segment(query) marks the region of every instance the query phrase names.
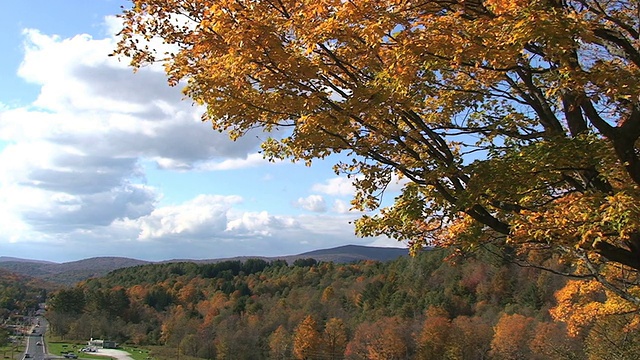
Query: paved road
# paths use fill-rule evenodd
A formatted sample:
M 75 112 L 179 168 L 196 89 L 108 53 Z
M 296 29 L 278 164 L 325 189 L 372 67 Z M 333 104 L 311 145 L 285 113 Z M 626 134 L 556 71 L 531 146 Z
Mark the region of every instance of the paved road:
M 31 333 L 27 335 L 25 354 L 22 359 L 29 360 L 30 357 L 33 360 L 44 360 L 46 356 L 46 351 L 44 343 L 44 335 L 46 331 L 47 325 L 46 320 L 41 317 L 35 317 L 32 324 L 32 329 Z

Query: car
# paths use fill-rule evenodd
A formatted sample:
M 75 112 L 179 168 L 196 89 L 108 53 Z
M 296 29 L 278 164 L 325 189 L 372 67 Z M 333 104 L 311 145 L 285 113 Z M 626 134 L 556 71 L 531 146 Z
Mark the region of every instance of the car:
M 31 355 L 29 353 L 25 353 L 24 358 L 31 358 Z
M 73 353 L 68 353 L 63 356 L 66 358 L 73 359 L 77 359 L 78 357 L 79 356 Z
M 39 341 L 37 342 L 36 343 L 37 346 L 42 346 L 42 342 Z

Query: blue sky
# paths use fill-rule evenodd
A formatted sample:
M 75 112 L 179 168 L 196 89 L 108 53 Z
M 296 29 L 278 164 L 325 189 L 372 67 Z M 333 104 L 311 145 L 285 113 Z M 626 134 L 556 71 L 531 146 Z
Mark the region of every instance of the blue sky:
M 335 176 L 332 170 L 335 157 L 306 168 L 303 164 L 265 162 L 258 153 L 260 140 L 268 136 L 257 131 L 235 142 L 211 130 L 210 124 L 199 122 L 200 109 L 183 99 L 179 89 L 167 87 L 163 72 L 148 67 L 134 74 L 125 62 L 107 56 L 115 46 L 118 24 L 115 16 L 128 2 L 120 0 L 6 0 L 0 8 L 0 44 L 5 50 L 0 62 L 0 255 L 63 262 L 98 256 L 123 256 L 147 260 L 222 258 L 242 255 L 267 256 L 285 255 L 349 244 L 399 247 L 403 244 L 383 238 L 356 238 L 351 222 L 361 214 L 348 211 L 353 190 L 348 179 Z

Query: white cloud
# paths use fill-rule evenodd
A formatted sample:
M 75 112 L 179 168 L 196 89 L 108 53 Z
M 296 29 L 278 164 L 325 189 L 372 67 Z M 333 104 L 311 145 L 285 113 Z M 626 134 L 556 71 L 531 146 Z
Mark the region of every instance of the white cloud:
M 333 204 L 332 209 L 334 212 L 342 214 L 349 213 L 351 208 L 350 204 L 342 200 L 338 199 L 336 199 Z
M 263 158 L 263 155 L 259 153 L 252 153 L 244 158 L 226 159 L 222 161 L 208 161 L 198 165 L 197 169 L 203 171 L 231 170 L 245 168 L 255 167 L 263 165 L 269 164 L 269 161 Z
M 403 248 L 408 248 L 408 243 L 403 241 L 399 241 L 385 237 L 377 237 L 372 241 L 367 244 L 368 246 L 381 247 Z
M 235 236 L 247 237 L 252 236 L 269 237 L 273 236 L 274 232 L 299 227 L 298 223 L 291 217 L 270 215 L 265 211 L 255 213 L 245 212 L 229 222 L 225 230 L 226 232 Z
M 76 226 L 86 229 L 107 224 L 117 219 L 136 218 L 151 213 L 160 194 L 154 189 L 140 185 L 146 178 L 138 164 L 142 161 L 156 160 L 159 167 L 164 169 L 191 170 L 200 164 L 219 163 L 222 170 L 241 157 L 251 163 L 258 163 L 255 151 L 260 141 L 254 137 L 247 137 L 235 142 L 229 141 L 226 135 L 211 131 L 209 127 L 201 123 L 199 115 L 202 110 L 183 100 L 180 90 L 167 86 L 164 74 L 153 67 L 144 68 L 135 74 L 126 64 L 107 56 L 115 46 L 115 40 L 111 38 L 97 40 L 88 35 L 80 35 L 67 39 L 43 34 L 36 29 L 24 30 L 25 42 L 25 55 L 18 74 L 29 82 L 41 85 L 41 91 L 33 107 L 9 109 L 3 108 L 0 113 L 0 139 L 8 143 L 0 151 L 0 186 L 4 189 L 19 189 L 8 202 L 0 206 L 0 211 L 15 212 L 24 223 L 42 231 L 59 231 Z
M 176 235 L 187 235 L 191 237 L 204 237 L 213 235 L 222 231 L 227 228 L 227 213 L 233 204 L 239 203 L 243 200 L 238 196 L 200 195 L 192 200 L 180 205 L 163 207 L 153 211 L 148 215 L 142 217 L 130 223 L 130 226 L 134 226 L 140 229 L 138 239 L 145 240 Z
M 293 204 L 296 206 L 309 211 L 316 212 L 323 212 L 327 211 L 327 207 L 324 198 L 320 195 L 311 195 L 305 198 L 300 198 Z
M 342 196 L 353 195 L 355 190 L 352 180 L 345 177 L 335 177 L 325 181 L 324 183 L 314 184 L 311 191 L 319 192 L 324 194 L 338 196 Z
M 127 244 L 128 248 L 134 249 L 143 245 L 158 251 L 163 248 L 172 247 L 172 258 L 210 258 L 259 255 L 264 256 L 274 256 L 300 253 L 314 249 L 338 246 L 346 243 L 359 244 L 368 244 L 372 239 L 360 239 L 354 235 L 352 226 L 353 216 L 305 216 L 288 216 L 274 215 L 265 211 L 255 212 L 248 212 L 238 208 L 244 203 L 240 197 L 207 195 L 197 197 L 183 204 L 160 207 L 147 216 L 134 220 L 127 219 L 115 222 L 110 228 L 120 228 L 123 233 L 129 233 L 137 231 L 139 235 L 136 241 L 132 241 Z

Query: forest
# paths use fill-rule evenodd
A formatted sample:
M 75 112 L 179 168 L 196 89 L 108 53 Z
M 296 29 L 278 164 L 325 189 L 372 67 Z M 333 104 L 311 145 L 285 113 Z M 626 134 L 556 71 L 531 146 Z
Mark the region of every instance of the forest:
M 91 279 L 53 294 L 48 303 L 47 317 L 54 335 L 67 339 L 103 338 L 138 346 L 160 345 L 173 350 L 179 356 L 207 359 L 604 359 L 633 359 L 640 350 L 640 335 L 634 329 L 638 319 L 633 313 L 591 317 L 586 303 L 580 321 L 565 316 L 564 296 L 572 296 L 571 281 L 548 271 L 520 266 L 487 250 L 464 256 L 443 248 L 388 262 L 365 261 L 351 264 L 319 263 L 312 259 L 300 260 L 290 266 L 284 261 L 268 262 L 264 260 L 228 261 L 213 264 L 175 263 L 145 265 L 117 270 L 102 278 Z M 561 271 L 565 265 L 557 260 L 548 260 L 547 265 Z
M 48 292 L 60 287 L 58 287 L 40 280 L 20 275 L 1 269 L 0 270 L 0 348 L 9 345 L 11 341 L 11 335 L 14 334 L 14 327 L 23 325 L 28 321 L 26 315 L 32 313 L 38 309 L 40 304 L 46 300 Z
M 16 313 L 23 314 L 29 311 L 35 311 L 38 307 L 38 302 L 44 302 L 47 296 L 48 291 L 55 290 L 56 286 L 30 277 L 19 275 L 0 268 L 0 319 L 7 320 L 11 315 Z

